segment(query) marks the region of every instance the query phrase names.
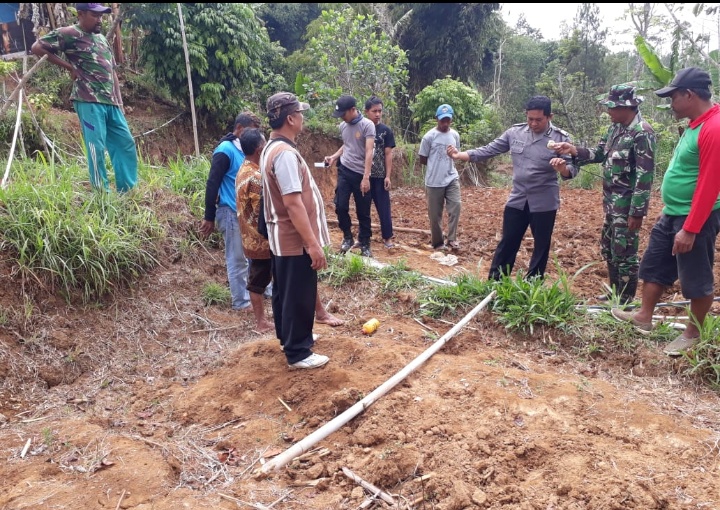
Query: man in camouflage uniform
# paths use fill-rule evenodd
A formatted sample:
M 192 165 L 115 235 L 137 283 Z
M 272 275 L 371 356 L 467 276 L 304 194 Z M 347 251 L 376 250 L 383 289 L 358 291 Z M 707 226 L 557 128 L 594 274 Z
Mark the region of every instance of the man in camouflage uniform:
M 638 257 L 639 233 L 643 218 L 647 215 L 654 172 L 655 135 L 651 126 L 642 119 L 637 107 L 645 98 L 636 94 L 636 88 L 631 83 L 612 86 L 607 97 L 599 102 L 606 107 L 613 123 L 596 148 L 578 148 L 566 143 L 554 148 L 560 153 L 576 155 L 578 166 L 595 163 L 603 163 L 603 206 L 605 217 L 601 235 L 601 253 L 607 263 L 610 284 L 625 305 L 633 300 L 637 289 L 639 261 Z M 608 296 L 602 296 L 598 299 L 606 300 Z
M 109 154 L 115 174 L 115 183 L 118 191 L 126 192 L 137 184 L 137 155 L 135 143 L 124 116 L 122 101 L 112 50 L 106 39 L 101 33 L 103 15 L 111 12 L 111 8 L 95 3 L 76 3 L 78 24 L 57 29 L 38 39 L 30 49 L 37 56 L 47 55 L 48 61 L 70 72 L 73 83 L 73 88 L 70 96 L 79 119 L 86 148 L 92 188 L 109 190 L 109 186 L 105 163 L 105 149 Z M 67 61 L 59 57 L 59 53 L 63 53 Z

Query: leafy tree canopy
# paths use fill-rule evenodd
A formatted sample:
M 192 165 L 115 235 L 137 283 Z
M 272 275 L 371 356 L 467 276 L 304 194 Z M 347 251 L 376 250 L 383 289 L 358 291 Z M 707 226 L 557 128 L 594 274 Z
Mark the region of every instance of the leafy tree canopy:
M 254 83 L 263 81 L 263 59 L 270 53 L 277 52 L 271 45 L 266 31 L 248 4 L 219 3 L 188 3 L 182 4 L 195 101 L 199 111 L 211 117 L 227 115 L 227 111 L 235 113 L 247 105 L 247 97 Z M 141 48 L 141 62 L 161 84 L 166 84 L 174 97 L 187 103 L 189 99 L 186 68 L 178 13 L 177 4 L 160 3 L 156 4 L 125 4 L 125 11 L 131 26 L 142 28 L 145 32 Z
M 409 89 L 411 93 L 419 91 L 434 80 L 449 75 L 466 82 L 479 79 L 485 69 L 491 69 L 493 54 L 498 42 L 497 38 L 503 22 L 495 13 L 500 7 L 500 3 L 411 3 L 396 6 L 397 13 L 413 9 L 407 26 L 400 35 L 399 44 L 408 52 L 410 76 Z
M 396 95 L 404 92 L 407 79 L 407 57 L 401 48 L 391 43 L 387 35 L 379 29 L 376 19 L 373 15 L 356 14 L 350 7 L 339 10 L 323 11 L 320 17 L 310 25 L 308 42 L 305 49 L 293 57 L 312 64 L 305 66 L 305 71 L 296 87 L 296 91 L 305 95 L 311 104 L 330 115 L 334 101 L 342 94 L 352 94 L 359 102 L 363 102 L 372 95 L 378 95 L 390 109 L 395 103 Z
M 493 108 L 484 104 L 483 97 L 479 92 L 467 85 L 450 77 L 436 80 L 418 93 L 410 107 L 414 120 L 420 123 L 420 133 L 425 133 L 436 125 L 435 115 L 438 107 L 443 104 L 450 104 L 454 110 L 453 121 L 453 128 L 459 132 L 463 145 L 475 147 L 490 142 L 502 129 Z
M 271 40 L 279 43 L 289 54 L 302 48 L 304 44 L 303 37 L 310 22 L 319 17 L 322 10 L 322 4 L 316 3 L 262 3 L 257 9 L 257 14 L 264 22 Z

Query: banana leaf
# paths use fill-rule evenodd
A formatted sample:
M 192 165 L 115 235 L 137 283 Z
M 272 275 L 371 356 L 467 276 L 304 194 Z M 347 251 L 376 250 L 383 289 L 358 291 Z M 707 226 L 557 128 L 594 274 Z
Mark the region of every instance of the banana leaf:
M 662 64 L 659 57 L 652 47 L 648 44 L 642 36 L 638 35 L 634 40 L 635 45 L 646 66 L 661 86 L 669 85 L 673 77 L 673 73 Z

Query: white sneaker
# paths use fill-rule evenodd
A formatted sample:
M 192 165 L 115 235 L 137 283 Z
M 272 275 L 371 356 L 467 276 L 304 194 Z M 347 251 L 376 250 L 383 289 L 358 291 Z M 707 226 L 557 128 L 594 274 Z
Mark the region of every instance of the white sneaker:
M 324 365 L 329 362 L 329 357 L 319 354 L 314 353 L 302 360 L 292 364 L 288 365 L 290 369 L 307 369 L 318 368 Z

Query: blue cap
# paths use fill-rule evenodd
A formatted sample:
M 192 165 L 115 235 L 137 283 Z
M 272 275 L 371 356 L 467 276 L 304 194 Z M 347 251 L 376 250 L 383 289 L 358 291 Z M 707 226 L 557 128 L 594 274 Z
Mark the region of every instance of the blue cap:
M 439 120 L 446 118 L 452 118 L 454 113 L 453 109 L 449 104 L 444 104 L 439 106 L 436 112 L 436 118 Z

